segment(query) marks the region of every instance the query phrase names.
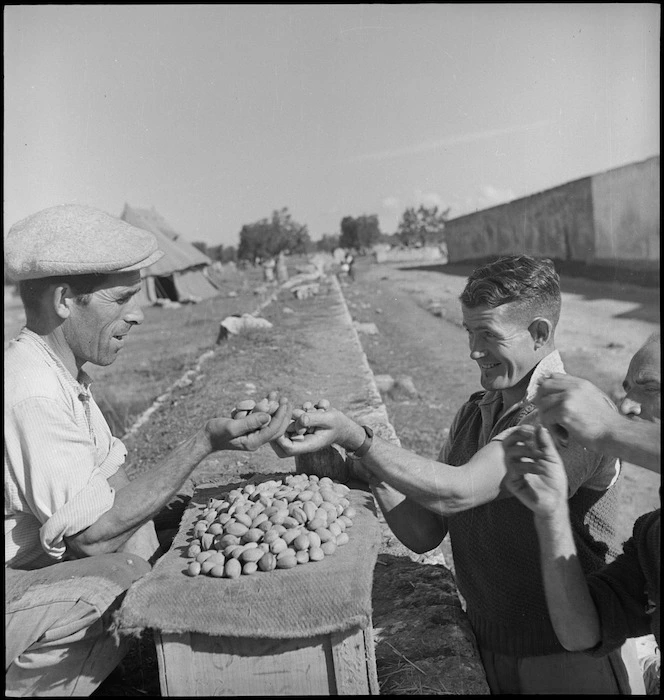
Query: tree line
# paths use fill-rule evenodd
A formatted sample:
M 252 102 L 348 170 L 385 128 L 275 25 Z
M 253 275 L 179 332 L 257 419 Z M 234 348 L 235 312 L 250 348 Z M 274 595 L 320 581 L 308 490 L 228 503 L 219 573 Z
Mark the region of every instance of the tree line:
M 243 226 L 239 234 L 239 244 L 237 248 L 233 246 L 210 246 L 203 242 L 193 242 L 194 246 L 213 259 L 223 263 L 244 260 L 252 263 L 282 254 L 309 254 L 316 251 L 333 252 L 336 248 L 353 249 L 362 253 L 379 243 L 409 247 L 439 245 L 445 241 L 445 223 L 449 217 L 450 209 L 440 210 L 437 206 L 427 207 L 421 205 L 417 208 L 411 207 L 404 210 L 394 235 L 381 232 L 377 215 L 345 216 L 340 223 L 340 232 L 336 234 L 324 234 L 320 240 L 313 242 L 310 237 L 307 226 L 294 221 L 287 207 L 273 211 L 272 216 Z

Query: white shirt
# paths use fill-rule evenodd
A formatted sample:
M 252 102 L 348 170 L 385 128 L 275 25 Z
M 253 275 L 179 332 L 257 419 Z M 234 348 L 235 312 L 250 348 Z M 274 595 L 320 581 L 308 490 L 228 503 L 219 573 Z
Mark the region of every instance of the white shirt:
M 38 335 L 24 328 L 5 350 L 5 400 L 4 423 L 5 461 L 5 563 L 15 568 L 38 568 L 63 559 L 66 553 L 64 538 L 87 528 L 114 505 L 115 492 L 107 481 L 125 461 L 127 452 L 123 443 L 114 436 L 89 390 L 91 380 L 82 370 L 76 380 L 61 361 Z

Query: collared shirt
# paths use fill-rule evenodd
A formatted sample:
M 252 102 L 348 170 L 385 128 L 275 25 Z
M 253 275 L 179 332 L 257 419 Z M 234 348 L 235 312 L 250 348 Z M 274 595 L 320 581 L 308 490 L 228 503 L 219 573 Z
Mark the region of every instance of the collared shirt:
M 457 586 L 466 603 L 467 614 L 480 648 L 516 657 L 528 657 L 558 653 L 563 650 L 556 636 L 548 614 L 545 594 L 539 570 L 537 535 L 533 524 L 532 513 L 515 498 L 506 496 L 457 513 L 446 520 L 453 550 Z M 615 458 L 586 450 L 571 436 L 557 445 L 567 476 L 569 492 L 569 513 L 580 563 L 586 574 L 601 567 L 620 553 L 620 543 L 613 525 L 618 504 L 618 491 L 613 487 L 620 464 Z M 512 429 L 525 423 L 538 424 L 538 409 L 532 401 L 540 381 L 553 372 L 564 371 L 560 357 L 556 351 L 543 358 L 533 371 L 523 400 L 503 412 L 504 407 L 501 392 L 487 391 L 477 392 L 459 409 L 440 457 L 441 462 L 463 468 L 477 451 L 492 440 L 501 440 Z
M 64 538 L 87 528 L 114 505 L 115 492 L 107 481 L 124 462 L 127 454 L 124 444 L 113 435 L 90 391 L 91 379 L 82 370 L 76 380 L 40 336 L 24 328 L 5 350 L 5 409 L 4 413 L 5 467 L 5 563 L 15 568 L 38 568 L 63 559 L 66 553 Z
M 513 423 L 513 417 L 517 414 L 522 414 L 518 419 L 518 424 L 536 424 L 539 420 L 538 412 L 533 403 L 539 384 L 553 373 L 564 373 L 565 369 L 559 351 L 555 350 L 542 359 L 534 369 L 522 400 L 512 406 L 501 415 L 503 407 L 502 395 L 500 391 L 486 391 L 478 404 L 482 418 L 482 427 L 478 448 L 483 447 L 493 440 L 501 441 L 519 426 L 505 427 Z M 590 474 L 586 468 L 589 462 L 583 458 L 584 449 L 572 440 L 570 445 L 556 444 L 568 469 L 567 473 L 570 493 L 574 493 L 581 485 L 592 489 L 603 490 L 612 486 L 620 476 L 620 460 L 613 461 L 600 470 Z M 447 464 L 452 442 L 448 438 L 441 449 L 438 460 Z M 453 419 L 449 432 L 450 437 L 456 433 L 460 412 Z

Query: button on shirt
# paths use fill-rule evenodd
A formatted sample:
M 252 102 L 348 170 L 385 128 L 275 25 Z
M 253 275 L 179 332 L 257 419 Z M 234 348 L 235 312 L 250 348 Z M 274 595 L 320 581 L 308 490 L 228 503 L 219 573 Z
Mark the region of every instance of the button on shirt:
M 113 506 L 115 493 L 107 481 L 124 462 L 127 452 L 123 442 L 114 436 L 90 392 L 90 377 L 82 371 L 74 378 L 61 361 L 37 334 L 24 328 L 14 341 L 10 342 L 5 353 L 5 409 L 4 413 L 5 449 L 5 563 L 16 568 L 37 568 L 65 559 L 66 549 L 64 539 L 88 527 Z

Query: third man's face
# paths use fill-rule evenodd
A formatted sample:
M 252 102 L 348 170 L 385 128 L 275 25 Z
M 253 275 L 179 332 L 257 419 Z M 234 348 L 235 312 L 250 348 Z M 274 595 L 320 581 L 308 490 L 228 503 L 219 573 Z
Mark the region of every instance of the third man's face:
M 661 341 L 651 341 L 638 350 L 631 361 L 623 384 L 626 394 L 620 404 L 620 412 L 629 418 L 638 419 L 659 423 L 661 419 Z

